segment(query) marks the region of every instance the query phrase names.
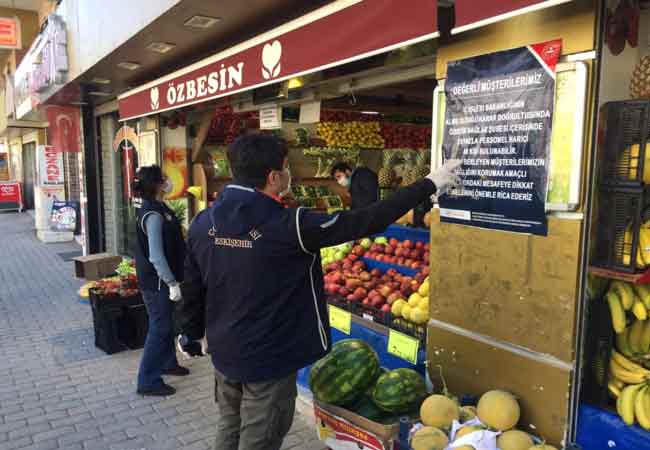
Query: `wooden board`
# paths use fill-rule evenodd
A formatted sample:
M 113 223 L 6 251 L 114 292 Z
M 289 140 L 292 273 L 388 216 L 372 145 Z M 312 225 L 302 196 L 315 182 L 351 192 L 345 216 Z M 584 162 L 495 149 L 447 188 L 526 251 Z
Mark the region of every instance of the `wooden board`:
M 524 347 L 537 352 L 549 354 L 567 362 L 572 361 L 575 347 L 574 329 L 580 257 L 581 221 L 549 218 L 549 236 L 541 237 L 487 230 L 451 224 L 440 224 L 438 209 L 433 212 L 431 235 L 431 318 Z
M 431 325 L 429 325 L 428 332 L 427 352 L 429 372 L 435 387 L 441 387 L 438 365 L 442 366 L 447 384 L 451 392 L 457 395 L 470 394 L 478 397 L 489 390 L 498 389 L 510 392 L 518 398 L 522 411 L 519 428 L 537 435 L 556 446 L 563 440 L 568 418 L 571 372 L 563 368 L 556 367 L 526 356 Z
M 563 40 L 563 53 L 568 54 L 594 50 L 595 46 L 597 15 L 600 3 L 595 0 L 575 0 L 565 4 L 518 16 L 511 19 L 463 33 L 453 37 L 450 42 L 443 45 L 438 49 L 436 74 L 438 79 L 446 78 L 447 62 L 456 60 L 560 38 Z

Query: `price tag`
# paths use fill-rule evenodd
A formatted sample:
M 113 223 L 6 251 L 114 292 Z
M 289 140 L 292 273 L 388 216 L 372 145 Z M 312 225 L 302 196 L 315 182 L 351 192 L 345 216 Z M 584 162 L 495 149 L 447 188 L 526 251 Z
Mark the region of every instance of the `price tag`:
M 363 316 L 363 318 L 369 321 L 374 322 L 374 316 L 370 315 L 371 314 L 364 313 Z
M 350 336 L 351 324 L 351 313 L 350 313 L 332 305 L 329 305 L 330 326 Z
M 389 330 L 388 343 L 387 351 L 391 354 L 403 359 L 415 365 L 417 364 L 417 359 L 419 347 L 419 340 L 415 338 L 393 330 Z

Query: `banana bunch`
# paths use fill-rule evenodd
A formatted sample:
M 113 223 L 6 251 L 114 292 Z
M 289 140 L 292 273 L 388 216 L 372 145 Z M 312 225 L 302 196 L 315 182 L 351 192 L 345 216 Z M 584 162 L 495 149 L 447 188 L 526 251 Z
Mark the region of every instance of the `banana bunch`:
M 639 241 L 636 259 L 636 267 L 640 269 L 647 267 L 650 263 L 650 221 L 646 221 L 641 226 L 639 232 Z M 631 252 L 633 235 L 631 226 L 628 226 L 624 233 L 617 235 L 616 243 L 617 247 L 621 246 L 623 249 L 623 264 L 627 265 L 631 265 Z M 650 169 L 650 164 L 647 165 Z
M 634 285 L 618 280 L 611 282 L 610 288 L 605 296 L 609 306 L 614 330 L 619 335 L 627 331 L 627 317 L 626 312 L 630 311 L 639 323 L 647 321 L 650 308 L 650 286 L 642 285 Z M 650 349 L 645 351 L 646 354 Z
M 636 422 L 646 430 L 650 430 L 650 371 L 630 360 L 616 350 L 612 350 L 612 355 L 610 360 L 609 373 L 608 391 L 616 400 L 617 412 L 623 420 L 628 426 L 632 426 Z

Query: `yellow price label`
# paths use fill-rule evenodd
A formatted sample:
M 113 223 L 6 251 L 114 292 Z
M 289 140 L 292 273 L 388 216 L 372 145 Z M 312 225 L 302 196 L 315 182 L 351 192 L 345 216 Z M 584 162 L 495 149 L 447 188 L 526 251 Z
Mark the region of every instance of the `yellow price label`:
M 339 308 L 329 304 L 329 310 L 330 326 L 350 336 L 351 324 L 351 313 Z
M 389 330 L 388 343 L 388 347 L 387 349 L 388 353 L 403 359 L 417 366 L 418 353 L 420 340 L 394 330 Z

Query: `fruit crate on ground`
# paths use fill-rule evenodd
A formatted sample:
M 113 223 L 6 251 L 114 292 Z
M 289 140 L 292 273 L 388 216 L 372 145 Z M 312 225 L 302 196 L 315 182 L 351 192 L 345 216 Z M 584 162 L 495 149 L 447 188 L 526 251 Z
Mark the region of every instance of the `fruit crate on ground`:
M 602 186 L 598 192 L 596 242 L 598 242 L 593 251 L 592 266 L 629 273 L 642 272 L 650 261 L 650 229 L 644 225 L 644 216 L 648 211 L 649 192 L 647 188 L 623 187 L 606 187 Z
M 601 123 L 603 123 L 604 141 L 602 148 L 603 159 L 601 164 L 600 183 L 622 185 L 639 185 L 643 183 L 650 183 L 650 148 L 647 147 L 650 130 L 650 101 L 642 100 L 638 101 L 629 101 L 611 102 L 604 105 L 602 111 Z
M 116 353 L 124 350 L 142 348 L 148 328 L 148 319 L 141 295 L 139 294 L 129 297 L 122 297 L 118 295 L 104 295 L 95 289 L 91 289 L 89 293 L 92 312 L 96 346 L 108 354 Z

